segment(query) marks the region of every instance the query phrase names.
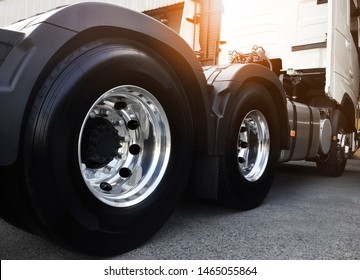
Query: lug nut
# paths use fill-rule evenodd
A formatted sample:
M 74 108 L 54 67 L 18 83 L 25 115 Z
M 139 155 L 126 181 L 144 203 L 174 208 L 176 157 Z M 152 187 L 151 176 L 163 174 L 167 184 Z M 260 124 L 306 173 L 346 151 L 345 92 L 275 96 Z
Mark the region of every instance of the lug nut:
M 116 126 L 121 126 L 125 123 L 124 122 L 121 118 L 120 120 L 113 120 L 113 125 Z
M 104 117 L 106 117 L 110 115 L 111 113 L 111 111 L 107 110 L 102 110 L 101 112 L 101 116 Z

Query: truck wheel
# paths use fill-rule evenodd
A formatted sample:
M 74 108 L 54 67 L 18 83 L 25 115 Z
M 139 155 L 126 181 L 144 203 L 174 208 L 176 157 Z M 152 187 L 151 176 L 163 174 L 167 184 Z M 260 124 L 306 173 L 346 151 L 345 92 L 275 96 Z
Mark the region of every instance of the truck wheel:
M 346 132 L 347 130 L 347 125 L 346 120 L 343 114 L 339 111 L 334 111 L 339 114 L 338 122 L 336 126 L 335 131 L 337 130 L 336 141 L 332 141 L 329 153 L 328 155 L 321 157 L 317 160 L 317 167 L 320 172 L 324 175 L 332 177 L 336 177 L 341 176 L 346 166 L 348 155 L 348 142 L 349 140 Z
M 225 146 L 226 148 L 224 156 L 221 157 L 219 200 L 221 204 L 245 210 L 251 209 L 260 205 L 266 196 L 272 184 L 279 157 L 279 127 L 277 113 L 274 103 L 269 93 L 261 84 L 249 83 L 238 93 L 232 95 L 228 103 L 232 106 L 226 109 L 225 116 L 226 130 L 224 134 L 226 138 Z
M 79 49 L 60 62 L 44 83 L 28 113 L 23 154 L 25 177 L 25 191 L 33 216 L 33 221 L 39 231 L 63 245 L 72 249 L 93 254 L 112 254 L 121 253 L 135 248 L 152 236 L 164 223 L 172 212 L 185 187 L 191 164 L 193 135 L 191 113 L 185 92 L 175 73 L 163 59 L 149 48 L 136 42 L 124 40 L 102 40 Z

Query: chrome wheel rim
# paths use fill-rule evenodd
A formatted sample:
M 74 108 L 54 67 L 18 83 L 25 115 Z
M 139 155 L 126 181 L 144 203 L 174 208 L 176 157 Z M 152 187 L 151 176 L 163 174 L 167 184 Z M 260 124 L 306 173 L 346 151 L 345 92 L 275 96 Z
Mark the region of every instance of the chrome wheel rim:
M 238 155 L 238 165 L 240 172 L 245 179 L 251 182 L 258 180 L 264 173 L 269 158 L 270 150 L 270 133 L 268 124 L 264 115 L 259 110 L 252 110 L 246 115 L 241 124 L 238 135 L 237 153 Z
M 347 159 L 348 159 L 350 150 L 350 139 L 348 135 L 343 131 L 345 130 L 341 128 L 338 132 L 337 137 L 336 157 L 338 163 L 340 163 Z
M 126 207 L 133 206 L 141 202 L 151 195 L 156 189 L 163 177 L 169 161 L 171 142 L 169 123 L 164 110 L 159 102 L 151 93 L 144 89 L 136 86 L 127 85 L 114 88 L 106 92 L 92 105 L 83 122 L 78 140 L 78 155 L 80 171 L 86 185 L 93 195 L 105 204 L 115 207 Z

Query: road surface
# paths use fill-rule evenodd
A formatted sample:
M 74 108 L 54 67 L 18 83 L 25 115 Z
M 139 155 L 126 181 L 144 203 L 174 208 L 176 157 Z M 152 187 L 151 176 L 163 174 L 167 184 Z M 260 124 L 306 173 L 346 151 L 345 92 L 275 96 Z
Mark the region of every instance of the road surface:
M 267 198 L 261 206 L 251 211 L 241 212 L 216 206 L 213 202 L 185 198 L 170 219 L 154 237 L 141 247 L 128 253 L 110 259 L 273 259 L 360 259 L 360 160 L 351 159 L 348 163 L 345 173 L 341 178 L 330 178 L 319 175 L 313 163 L 306 162 L 285 164 L 280 167 L 274 184 Z M 91 259 L 92 257 L 71 252 L 59 247 L 53 243 L 36 236 L 21 231 L 0 220 L 0 259 Z

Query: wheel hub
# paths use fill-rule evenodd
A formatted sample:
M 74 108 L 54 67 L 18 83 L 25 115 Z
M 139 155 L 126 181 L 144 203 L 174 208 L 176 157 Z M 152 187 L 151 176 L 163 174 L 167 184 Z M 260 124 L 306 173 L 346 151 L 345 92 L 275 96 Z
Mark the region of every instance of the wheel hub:
M 81 128 L 78 146 L 78 156 L 80 171 L 87 187 L 96 198 L 108 205 L 115 207 L 128 207 L 138 204 L 152 194 L 156 189 L 164 175 L 169 161 L 171 145 L 170 129 L 166 114 L 156 97 L 146 90 L 137 86 L 127 85 L 113 88 L 101 95 L 99 99 L 93 104 L 86 115 Z
M 85 127 L 81 145 L 82 145 L 82 155 L 83 163 L 89 168 L 99 168 L 104 166 L 111 162 L 118 153 L 118 149 L 121 147 L 120 142 L 121 138 L 118 134 L 118 130 L 116 130 L 112 124 L 106 119 L 98 117 L 96 117 L 88 120 Z
M 253 110 L 247 114 L 243 120 L 240 127 L 238 137 L 237 151 L 238 155 L 238 164 L 240 172 L 244 177 L 246 179 L 251 182 L 258 180 L 262 175 L 264 173 L 269 156 L 270 150 L 270 134 L 268 125 L 265 117 L 259 110 Z

